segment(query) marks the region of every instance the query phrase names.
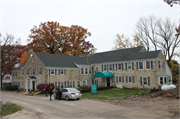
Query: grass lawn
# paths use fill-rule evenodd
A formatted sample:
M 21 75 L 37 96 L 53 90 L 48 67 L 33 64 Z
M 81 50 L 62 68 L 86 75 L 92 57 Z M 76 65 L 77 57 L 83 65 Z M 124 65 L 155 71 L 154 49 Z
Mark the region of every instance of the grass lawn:
M 91 94 L 90 92 L 86 93 L 83 93 L 82 96 L 84 98 L 98 99 L 103 100 L 110 100 L 121 99 L 127 97 L 138 95 L 138 94 L 150 92 L 150 90 L 123 90 L 115 88 L 113 89 L 98 91 L 96 92 L 99 94 Z
M 1 106 L 2 115 L 0 116 L 3 116 L 11 114 L 20 110 L 22 108 L 16 105 L 12 104 L 12 105 L 5 106 Z

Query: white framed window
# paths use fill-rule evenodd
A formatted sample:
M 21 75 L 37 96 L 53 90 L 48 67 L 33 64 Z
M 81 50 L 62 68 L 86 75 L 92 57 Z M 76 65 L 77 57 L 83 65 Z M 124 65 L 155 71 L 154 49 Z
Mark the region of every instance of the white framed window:
M 27 68 L 26 71 L 26 75 L 29 75 L 29 68 Z
M 103 84 L 105 84 L 105 78 L 103 78 Z
M 139 70 L 143 70 L 143 62 L 138 62 L 139 64 L 138 68 Z
M 22 75 L 24 75 L 24 70 L 22 70 Z
M 151 62 L 150 61 L 146 61 L 146 69 L 151 69 Z
M 132 63 L 127 63 L 128 70 L 132 70 Z
M 84 68 L 81 68 L 81 74 L 84 74 Z
M 38 75 L 41 75 L 42 73 L 42 67 L 38 67 Z M 54 70 L 54 69 L 53 68 L 53 70 Z M 55 71 L 54 72 L 55 74 Z
M 61 71 L 61 75 L 64 75 L 64 70 L 63 69 L 59 70 Z
M 143 78 L 142 83 L 145 87 L 146 86 L 148 85 L 148 77 L 143 77 L 142 80 Z
M 109 66 L 109 70 L 112 71 L 113 69 L 113 64 L 110 64 Z
M 107 69 L 106 65 L 104 65 L 104 71 L 108 70 Z
M 162 61 L 162 69 L 165 69 L 165 63 L 166 62 Z
M 96 67 L 94 67 L 94 74 L 98 72 L 98 68 Z
M 62 90 L 64 87 L 64 82 L 59 82 L 62 84 L 60 85 Z
M 69 81 L 69 88 L 73 88 L 73 81 Z
M 169 79 L 170 78 L 166 76 L 162 76 L 160 77 L 159 78 L 159 85 L 161 85 L 166 84 L 170 82 Z
M 83 80 L 82 83 L 83 86 L 87 86 L 87 80 Z
M 122 76 L 119 76 L 118 79 L 118 83 L 122 83 Z
M 158 61 L 159 69 L 161 69 L 161 61 Z
M 167 78 L 165 76 L 164 78 L 164 84 L 168 83 L 167 82 Z
M 55 69 L 51 69 L 50 73 L 51 71 L 51 75 L 55 75 Z
M 122 63 L 119 63 L 118 65 L 118 69 L 119 71 L 122 70 Z
M 77 87 L 80 87 L 80 81 L 77 81 Z
M 33 66 L 32 71 L 32 75 L 35 75 L 35 68 Z
M 89 74 L 92 74 L 92 70 L 93 69 L 89 68 Z
M 88 70 L 89 69 L 85 68 L 85 74 L 88 74 Z
M 128 83 L 132 83 L 132 76 L 128 76 Z
M 164 77 L 160 77 L 159 82 L 160 85 L 163 85 L 164 83 L 163 78 L 164 80 Z
M 114 83 L 114 79 L 110 79 L 112 80 L 112 83 Z

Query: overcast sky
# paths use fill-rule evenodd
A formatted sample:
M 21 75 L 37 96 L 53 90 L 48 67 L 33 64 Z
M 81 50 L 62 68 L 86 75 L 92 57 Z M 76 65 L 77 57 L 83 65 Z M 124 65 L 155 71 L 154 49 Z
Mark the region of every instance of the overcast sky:
M 110 1 L 104 0 L 91 0 L 87 1 L 87 0 L 80 1 L 56 0 L 52 1 L 42 0 L 1 0 L 1 17 L 0 30 L 2 35 L 5 36 L 6 33 L 9 33 L 15 36 L 15 38 L 20 38 L 23 45 L 28 44 L 27 40 L 31 30 L 34 26 L 34 25 L 38 26 L 42 22 L 52 21 L 56 21 L 65 26 L 78 25 L 88 29 L 88 31 L 92 33 L 91 37 L 86 39 L 91 42 L 97 49 L 96 53 L 97 52 L 110 51 L 114 45 L 114 41 L 116 38 L 116 34 L 124 34 L 131 39 L 135 29 L 135 25 L 139 18 L 142 17 L 152 15 L 163 18 L 169 17 L 173 22 L 174 20 L 177 24 L 179 20 L 179 5 L 174 5 L 174 7 L 171 7 L 161 0 L 156 0 L 152 1 L 148 0 L 136 0 L 132 1 L 128 0 L 114 0 Z

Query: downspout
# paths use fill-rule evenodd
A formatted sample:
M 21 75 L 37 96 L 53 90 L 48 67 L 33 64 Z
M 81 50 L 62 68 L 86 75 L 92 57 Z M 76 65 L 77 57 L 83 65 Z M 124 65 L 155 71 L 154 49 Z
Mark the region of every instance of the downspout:
M 49 83 L 49 68 L 48 70 L 48 85 Z
M 114 69 L 115 67 L 114 71 L 115 69 L 115 74 L 114 81 L 116 85 L 115 85 L 117 88 L 116 76 L 116 64 L 114 64 Z

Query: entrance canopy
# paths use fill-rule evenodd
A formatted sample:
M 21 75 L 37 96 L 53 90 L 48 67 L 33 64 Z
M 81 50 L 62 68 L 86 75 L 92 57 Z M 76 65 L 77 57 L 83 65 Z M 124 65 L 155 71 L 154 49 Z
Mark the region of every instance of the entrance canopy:
M 94 74 L 93 78 L 101 78 L 110 77 L 114 77 L 114 75 L 110 72 L 98 72 Z

